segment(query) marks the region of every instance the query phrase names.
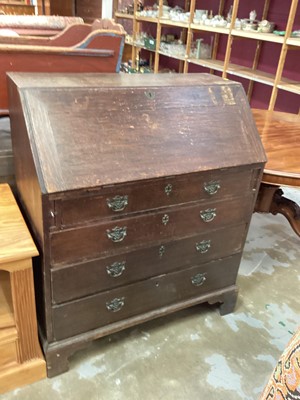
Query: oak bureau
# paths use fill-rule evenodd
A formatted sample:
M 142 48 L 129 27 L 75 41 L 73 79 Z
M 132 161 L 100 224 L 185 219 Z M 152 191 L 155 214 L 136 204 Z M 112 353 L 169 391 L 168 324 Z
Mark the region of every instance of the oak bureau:
M 40 334 L 47 363 L 48 376 L 54 376 L 68 369 L 68 356 L 92 340 L 125 328 L 202 302 L 219 303 L 221 315 L 233 311 L 237 296 L 236 277 L 266 158 L 242 85 L 207 74 L 166 75 L 84 74 L 33 74 L 9 73 L 9 91 L 12 137 L 18 195 L 41 255 L 40 262 L 35 265 L 35 280 Z

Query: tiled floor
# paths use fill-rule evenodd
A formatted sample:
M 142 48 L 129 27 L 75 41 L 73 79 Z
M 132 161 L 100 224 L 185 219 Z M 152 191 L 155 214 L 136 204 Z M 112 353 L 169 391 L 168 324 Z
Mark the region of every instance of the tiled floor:
M 300 238 L 296 236 L 285 219 L 281 216 L 262 215 L 254 214 L 248 236 L 238 280 L 239 296 L 235 313 L 220 318 L 217 307 L 202 305 L 162 318 L 99 340 L 86 349 L 72 357 L 69 372 L 55 378 L 45 380 L 0 396 L 0 400 L 20 399 L 25 400 L 71 399 L 108 400 L 245 400 L 258 399 L 261 392 L 272 371 L 277 359 L 300 322 Z M 289 190 L 289 195 L 300 203 L 300 191 Z

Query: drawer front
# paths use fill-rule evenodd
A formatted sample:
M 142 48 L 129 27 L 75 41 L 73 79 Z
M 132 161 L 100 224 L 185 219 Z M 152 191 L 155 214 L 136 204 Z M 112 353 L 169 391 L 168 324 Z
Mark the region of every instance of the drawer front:
M 231 285 L 235 284 L 238 268 L 240 262 L 241 254 L 235 256 L 205 264 L 201 266 L 195 266 L 186 270 L 156 277 L 127 286 L 119 288 L 65 304 L 53 307 L 53 320 L 54 336 L 57 341 L 66 338 L 119 321 L 173 304 L 189 299 L 198 297 L 215 290 L 227 287 Z
M 51 241 L 51 265 L 64 264 L 102 257 L 126 251 L 132 247 L 148 247 L 152 244 L 159 243 L 163 240 L 172 240 L 186 236 L 192 236 L 215 229 L 248 221 L 251 215 L 253 198 L 249 197 L 222 202 L 196 203 L 189 207 L 174 207 L 155 213 L 151 213 L 126 219 L 111 221 L 107 223 L 55 232 L 50 235 Z
M 124 185 L 117 185 L 113 187 L 103 189 L 100 193 L 91 194 L 75 199 L 56 200 L 55 205 L 55 213 L 56 215 L 54 223 L 59 230 L 62 227 L 68 227 L 101 219 L 104 217 L 114 217 L 114 218 L 131 213 L 195 201 L 213 201 L 232 197 L 236 197 L 248 193 L 252 190 L 252 171 L 248 170 L 227 170 L 182 176 L 177 178 L 172 177 L 165 179 L 160 179 L 143 184 L 135 183 Z
M 168 242 L 145 249 L 138 250 L 128 253 L 121 254 L 117 256 L 96 260 L 76 265 L 53 269 L 51 273 L 52 277 L 52 295 L 53 303 L 60 303 L 87 296 L 102 291 L 139 281 L 148 278 L 173 271 L 187 265 L 195 265 L 215 259 L 226 257 L 241 251 L 245 239 L 246 231 L 246 225 L 239 225 L 233 227 L 222 229 L 180 240 Z

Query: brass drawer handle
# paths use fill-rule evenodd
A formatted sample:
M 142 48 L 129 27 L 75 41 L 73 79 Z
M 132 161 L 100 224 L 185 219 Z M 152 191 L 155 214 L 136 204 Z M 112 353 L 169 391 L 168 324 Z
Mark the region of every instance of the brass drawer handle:
M 216 194 L 221 187 L 220 182 L 218 181 L 211 181 L 207 183 L 205 181 L 204 185 L 204 189 L 208 194 L 212 195 Z
M 205 274 L 198 273 L 198 274 L 194 275 L 196 276 L 191 277 L 191 281 L 194 286 L 199 286 L 203 285 L 206 280 Z
M 113 241 L 114 242 L 119 242 L 123 241 L 127 234 L 127 227 L 119 227 L 117 226 L 112 229 L 113 230 L 108 230 L 106 231 L 107 237 Z
M 164 214 L 163 218 L 162 216 L 162 223 L 166 226 L 168 224 L 169 220 L 169 216 L 167 214 Z
M 196 243 L 196 250 L 200 252 L 202 254 L 207 253 L 205 252 L 209 252 L 208 251 L 211 246 L 211 240 L 203 240 L 203 241 Z
M 110 302 L 106 302 L 106 306 L 107 310 L 112 312 L 116 312 L 121 310 L 125 303 L 124 300 L 126 299 L 123 297 L 121 298 L 115 298 L 111 301 Z
M 171 193 L 173 188 L 172 185 L 172 184 L 167 184 L 165 187 L 165 192 L 168 197 Z
M 113 277 L 114 278 L 121 276 L 125 270 L 125 268 L 126 262 L 124 261 L 120 262 L 115 262 L 112 264 L 108 266 L 106 266 L 106 270 L 109 276 Z
M 211 222 L 216 216 L 216 208 L 212 209 L 210 209 L 202 210 L 200 212 L 200 216 L 204 222 Z
M 119 212 L 124 210 L 128 204 L 128 195 L 122 196 L 117 195 L 111 199 L 107 198 L 106 200 L 108 208 L 115 212 Z

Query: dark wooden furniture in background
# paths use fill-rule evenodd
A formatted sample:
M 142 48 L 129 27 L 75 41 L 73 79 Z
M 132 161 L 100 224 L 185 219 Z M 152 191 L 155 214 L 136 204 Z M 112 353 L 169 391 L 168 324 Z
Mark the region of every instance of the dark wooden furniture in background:
M 248 103 L 241 85 L 207 74 L 174 75 L 82 74 L 42 75 L 9 73 L 9 86 L 13 149 L 16 156 L 15 171 L 19 197 L 42 254 L 41 263 L 35 268 L 37 300 L 41 337 L 47 362 L 48 376 L 54 376 L 68 369 L 68 356 L 92 340 L 136 324 L 203 302 L 220 303 L 221 315 L 233 311 L 237 296 L 236 277 L 265 162 L 265 154 Z
M 25 15 L 34 15 L 35 13 L 35 7 L 32 5 L 27 5 L 24 1 L 23 5 L 19 0 L 19 2 L 7 1 L 9 2 L 0 1 L 0 14 L 4 13 L 4 14 Z
M 119 72 L 124 45 L 125 37 L 125 32 L 121 25 L 113 23 L 109 20 L 96 20 L 92 25 L 86 24 L 72 25 L 68 27 L 61 33 L 55 36 L 49 38 L 29 37 L 6 37 L 0 38 L 0 84 L 1 88 L 0 97 L 0 115 L 8 115 L 7 84 L 6 73 L 10 71 L 35 72 Z
M 279 213 L 284 215 L 289 221 L 295 232 L 300 236 L 300 208 L 298 204 L 283 196 L 283 190 L 280 188 L 285 186 L 300 187 L 300 115 L 260 110 L 253 110 L 253 114 L 267 155 L 268 160 L 264 172 L 256 206 L 256 212 L 269 212 L 273 214 Z
M 102 17 L 102 0 L 63 0 L 65 1 L 57 0 L 49 0 L 48 2 L 44 1 L 44 8 L 46 14 L 68 16 L 75 16 L 82 17 L 86 23 L 92 23 L 96 19 Z

